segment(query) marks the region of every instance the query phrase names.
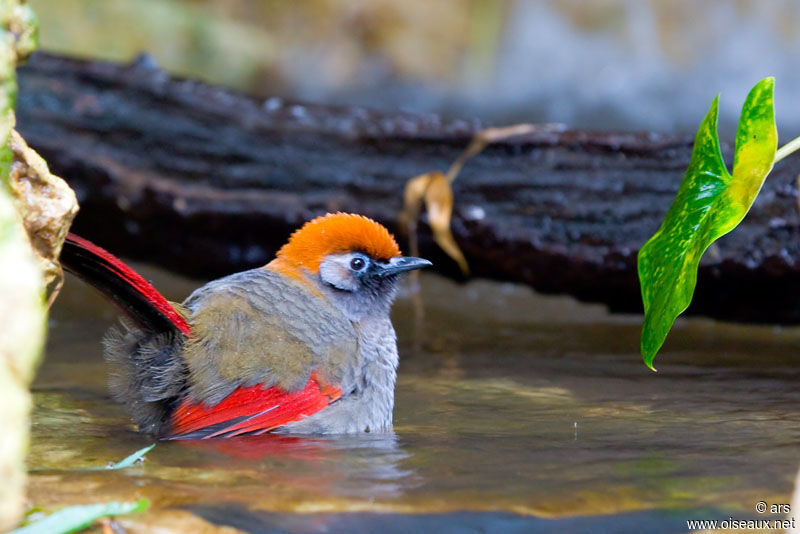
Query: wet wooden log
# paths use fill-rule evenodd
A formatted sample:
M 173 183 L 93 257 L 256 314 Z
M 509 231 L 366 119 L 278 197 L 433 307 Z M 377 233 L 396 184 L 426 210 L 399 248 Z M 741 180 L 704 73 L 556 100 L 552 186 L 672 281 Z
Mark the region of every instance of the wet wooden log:
M 75 230 L 124 256 L 159 263 L 192 276 L 211 277 L 265 263 L 294 228 L 315 215 L 334 210 L 357 211 L 377 219 L 396 231 L 404 184 L 408 178 L 434 169 L 446 170 L 480 126 L 474 122 L 352 108 L 292 103 L 277 98 L 257 99 L 192 80 L 174 79 L 143 57 L 129 66 L 36 54 L 20 72 L 19 131 L 76 190 L 82 207 Z M 493 145 L 469 162 L 455 184 L 454 235 L 469 260 L 474 276 L 525 283 L 544 293 L 565 293 L 586 301 L 603 302 L 616 311 L 639 311 L 640 299 L 635 267 L 636 251 L 658 227 L 677 189 L 690 155 L 692 140 L 645 133 L 592 132 L 543 127 L 537 132 Z M 788 323 L 800 323 L 800 221 L 798 217 L 796 178 L 800 172 L 800 158 L 789 158 L 778 165 L 742 226 L 710 249 L 701 268 L 693 312 L 723 319 Z M 436 248 L 423 224 L 420 248 L 442 274 L 458 276 L 456 266 Z

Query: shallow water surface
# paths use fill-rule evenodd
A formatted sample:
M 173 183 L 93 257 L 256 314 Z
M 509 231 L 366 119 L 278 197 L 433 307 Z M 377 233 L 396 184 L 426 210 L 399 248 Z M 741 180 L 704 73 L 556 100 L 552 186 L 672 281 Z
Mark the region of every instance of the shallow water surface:
M 151 441 L 135 432 L 123 409 L 108 397 L 100 339 L 117 314 L 96 295 L 71 277 L 53 311 L 47 356 L 35 385 L 30 492 L 32 502 L 52 509 L 69 504 L 150 498 L 151 512 L 121 521 L 134 531 L 159 525 L 167 531 L 215 532 L 222 524 L 246 532 L 434 531 L 441 532 L 683 532 L 688 519 L 763 518 L 753 510 L 756 502 L 788 503 L 798 465 L 797 445 L 800 438 L 800 404 L 797 329 L 728 325 L 700 319 L 680 320 L 656 363 L 659 373 L 648 371 L 638 354 L 639 317 L 608 315 L 603 309 L 562 298 L 537 295 L 526 288 L 480 281 L 460 286 L 432 275 L 422 276 L 423 319 L 416 315 L 412 298 L 401 298 L 394 309 L 401 355 L 393 435 L 372 434 L 328 439 L 269 435 L 194 442 L 160 442 L 144 463 L 119 471 L 80 470 L 121 458 Z M 172 299 L 181 300 L 197 284 L 148 268 L 145 273 Z

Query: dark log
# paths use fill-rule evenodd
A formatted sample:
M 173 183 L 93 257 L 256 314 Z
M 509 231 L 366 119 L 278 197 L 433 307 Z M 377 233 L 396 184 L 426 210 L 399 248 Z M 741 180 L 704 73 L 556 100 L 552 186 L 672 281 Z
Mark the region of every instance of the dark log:
M 265 263 L 295 227 L 315 215 L 338 210 L 359 212 L 380 220 L 396 231 L 404 184 L 410 177 L 433 170 L 446 170 L 480 126 L 476 123 L 409 114 L 256 99 L 196 81 L 171 78 L 145 57 L 128 66 L 35 54 L 21 71 L 17 121 L 23 135 L 77 191 L 81 206 L 75 230 L 118 254 L 161 264 L 192 276 L 211 277 Z M 539 131 L 490 146 L 467 164 L 454 186 L 456 198 L 453 233 L 469 260 L 474 276 L 525 283 L 544 293 L 566 293 L 582 300 L 606 303 L 613 311 L 639 311 L 640 299 L 635 267 L 636 252 L 659 225 L 677 189 L 690 155 L 692 140 L 645 133 L 585 132 L 543 126 Z M 800 247 L 796 181 L 800 168 L 800 158 L 790 158 L 777 166 L 743 225 L 709 250 L 700 271 L 693 312 L 724 319 L 786 323 L 800 323 Z M 437 249 L 423 225 L 420 248 L 442 274 L 457 276 L 456 265 Z

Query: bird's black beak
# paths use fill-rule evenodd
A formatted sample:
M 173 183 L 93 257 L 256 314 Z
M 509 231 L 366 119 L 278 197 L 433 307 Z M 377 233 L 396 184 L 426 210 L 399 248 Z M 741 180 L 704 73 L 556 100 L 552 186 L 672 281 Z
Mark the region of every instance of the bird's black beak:
M 422 258 L 414 257 L 407 257 L 404 256 L 400 257 L 391 258 L 386 264 L 376 264 L 376 275 L 382 277 L 388 276 L 408 271 L 427 267 L 432 265 L 432 262 Z

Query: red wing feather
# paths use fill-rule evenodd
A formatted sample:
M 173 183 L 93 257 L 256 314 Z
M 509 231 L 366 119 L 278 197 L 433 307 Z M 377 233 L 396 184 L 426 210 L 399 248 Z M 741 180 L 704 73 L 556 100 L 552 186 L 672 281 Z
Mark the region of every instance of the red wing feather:
M 174 439 L 190 438 L 232 437 L 240 434 L 251 433 L 260 434 L 290 423 L 298 421 L 323 409 L 341 396 L 341 391 L 337 388 L 322 383 L 314 373 L 305 388 L 299 392 L 291 393 L 284 391 L 277 387 L 265 388 L 258 386 L 237 389 L 222 401 L 210 408 L 187 398 L 178 407 L 172 415 L 172 433 L 170 437 Z

